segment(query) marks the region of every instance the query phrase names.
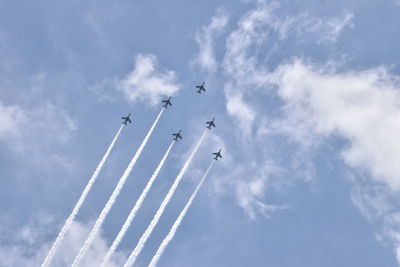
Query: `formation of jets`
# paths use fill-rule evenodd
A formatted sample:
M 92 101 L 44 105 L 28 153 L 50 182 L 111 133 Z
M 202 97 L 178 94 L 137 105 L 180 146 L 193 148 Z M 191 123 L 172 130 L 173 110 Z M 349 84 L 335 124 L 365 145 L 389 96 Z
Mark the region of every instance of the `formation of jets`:
M 169 99 L 162 100 L 163 106 L 164 108 L 168 108 L 168 106 L 172 106 L 171 97 L 167 98 Z M 177 142 L 179 140 L 177 139 L 182 139 L 181 132 L 181 130 L 179 130 L 179 132 L 171 134 L 174 136 L 173 140 Z M 204 86 L 205 82 L 205 81 L 200 85 L 199 85 L 195 87 L 199 90 L 195 91 L 200 94 L 201 94 L 202 91 L 206 91 Z M 129 113 L 128 116 L 120 118 L 124 121 L 122 123 L 126 126 L 128 122 L 131 123 L 130 117 L 131 113 Z M 209 125 L 205 128 L 210 129 L 212 128 L 210 127 L 215 127 L 215 122 L 214 124 L 215 119 L 214 117 L 211 121 L 207 121 L 206 124 Z M 220 158 L 222 159 L 221 150 L 222 150 L 221 148 L 218 152 L 212 153 L 214 155 L 214 159 L 217 160 Z

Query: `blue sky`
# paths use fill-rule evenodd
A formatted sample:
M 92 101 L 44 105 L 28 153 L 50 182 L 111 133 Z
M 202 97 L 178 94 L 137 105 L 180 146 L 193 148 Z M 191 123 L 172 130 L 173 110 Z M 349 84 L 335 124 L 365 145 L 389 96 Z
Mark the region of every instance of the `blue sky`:
M 159 262 L 159 266 L 372 266 L 400 266 L 400 260 L 400 144 L 399 140 L 400 94 L 399 66 L 400 2 L 395 0 L 307 1 L 166 1 L 56 1 L 30 2 L 0 1 L 0 238 L 0 266 L 39 266 L 121 123 L 120 116 L 132 112 L 133 124 L 125 128 L 54 260 L 53 266 L 69 266 L 82 245 L 90 229 L 161 107 L 160 99 L 172 94 L 173 106 L 165 112 L 84 262 L 82 266 L 95 266 L 106 252 L 171 140 L 171 133 L 181 129 L 184 138 L 174 148 L 110 266 L 120 266 L 133 249 L 203 130 L 205 121 L 215 116 L 217 127 L 209 134 L 137 262 L 137 266 L 146 266 L 191 194 L 210 161 L 211 153 L 222 147 L 224 158 L 215 165 L 173 240 Z M 194 86 L 206 79 L 206 94 L 197 95 Z

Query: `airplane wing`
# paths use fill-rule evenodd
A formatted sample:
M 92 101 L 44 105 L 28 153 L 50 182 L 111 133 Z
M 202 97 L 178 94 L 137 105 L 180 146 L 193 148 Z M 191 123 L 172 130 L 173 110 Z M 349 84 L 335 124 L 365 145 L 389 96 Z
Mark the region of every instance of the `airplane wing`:
M 129 123 L 132 123 L 130 119 L 128 118 Z

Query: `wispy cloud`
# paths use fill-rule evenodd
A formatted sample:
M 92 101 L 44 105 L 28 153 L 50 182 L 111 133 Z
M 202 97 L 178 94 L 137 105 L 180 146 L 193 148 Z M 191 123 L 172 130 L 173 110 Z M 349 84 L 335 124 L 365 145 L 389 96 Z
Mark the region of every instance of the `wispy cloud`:
M 132 72 L 116 82 L 117 91 L 118 90 L 122 92 L 129 102 L 133 103 L 139 101 L 145 102 L 151 105 L 155 105 L 158 104 L 162 96 L 169 96 L 177 94 L 180 89 L 180 87 L 176 80 L 177 80 L 175 72 L 170 70 L 163 70 L 159 68 L 156 56 L 139 54 L 136 58 L 135 62 L 135 66 Z
M 259 136 L 262 131 L 273 132 L 271 119 L 265 111 L 264 105 L 259 108 L 253 95 L 276 95 L 275 86 L 271 82 L 271 70 L 266 63 L 286 40 L 293 38 L 298 42 L 309 41 L 319 44 L 336 41 L 346 27 L 351 26 L 352 14 L 347 12 L 332 18 L 322 19 L 307 13 L 291 15 L 276 1 L 254 1 L 254 7 L 244 14 L 239 20 L 236 27 L 228 33 L 224 41 L 225 47 L 221 64 L 221 75 L 224 81 L 224 87 L 226 110 L 236 127 L 233 131 L 236 137 L 243 146 L 240 150 L 248 162 L 240 161 L 230 165 L 230 181 L 216 179 L 214 184 L 225 183 L 231 185 L 236 195 L 237 202 L 251 219 L 261 215 L 268 216 L 271 212 L 281 209 L 285 205 L 269 205 L 263 202 L 265 198 L 267 189 L 277 183 L 285 184 L 270 177 L 280 176 L 281 180 L 287 180 L 282 172 L 271 172 L 280 168 L 279 163 L 264 159 L 272 156 L 272 152 L 268 150 L 268 136 Z M 313 166 L 299 161 L 300 157 L 304 162 L 306 157 L 294 156 L 293 168 L 303 169 L 304 179 L 309 180 L 313 174 Z M 221 185 L 213 187 L 217 192 Z M 257 138 L 257 145 L 252 141 Z M 238 142 L 235 147 L 239 147 Z
M 265 203 L 263 200 L 266 194 L 267 188 L 271 183 L 271 178 L 274 172 L 279 172 L 279 168 L 277 168 L 271 161 L 270 163 L 266 162 L 263 168 L 258 168 L 257 173 L 250 179 L 242 179 L 246 177 L 244 172 L 241 180 L 237 180 L 236 193 L 239 205 L 245 210 L 250 219 L 256 219 L 260 215 L 269 218 L 271 214 L 277 211 L 283 210 L 289 208 L 285 205 L 274 205 Z
M 14 136 L 19 136 L 22 134 L 20 130 L 19 125 L 24 122 L 25 119 L 26 121 L 26 116 L 25 112 L 22 108 L 17 105 L 11 105 L 7 106 L 1 103 L 0 104 L 0 138 L 5 139 Z
M 276 69 L 266 64 L 273 53 L 279 50 L 280 45 L 290 39 L 300 43 L 304 42 L 328 46 L 338 41 L 345 31 L 353 27 L 353 13 L 345 10 L 339 15 L 329 18 L 319 18 L 303 12 L 292 16 L 284 12 L 277 2 L 256 1 L 255 7 L 242 16 L 235 29 L 227 35 L 222 66 L 227 113 L 236 123 L 239 129 L 236 133 L 236 137 L 247 139 L 257 138 L 258 144 L 256 148 L 251 141 L 246 141 L 242 150 L 237 142 L 236 147 L 248 161 L 234 159 L 230 162 L 226 163 L 229 169 L 229 180 L 224 178 L 224 174 L 216 171 L 216 179 L 212 179 L 212 189 L 217 195 L 226 193 L 226 187 L 233 190 L 238 204 L 252 220 L 260 215 L 268 216 L 273 212 L 286 208 L 286 205 L 272 205 L 265 202 L 268 188 L 273 187 L 277 180 L 272 177 L 280 177 L 281 184 L 289 170 L 283 171 L 275 161 L 260 160 L 271 154 L 265 149 L 271 136 L 288 137 L 290 143 L 300 144 L 300 152 L 294 154 L 293 165 L 297 172 L 302 171 L 306 180 L 316 175 L 308 160 L 307 152 L 316 149 L 320 143 L 338 135 L 349 144 L 337 152 L 344 162 L 354 170 L 366 174 L 368 178 L 362 181 L 374 189 L 365 186 L 356 187 L 353 193 L 353 202 L 368 219 L 380 225 L 376 230 L 378 239 L 393 245 L 400 263 L 400 216 L 395 204 L 400 200 L 394 196 L 400 189 L 400 170 L 398 162 L 400 150 L 398 119 L 400 115 L 399 79 L 384 67 L 353 71 L 344 71 L 334 62 L 317 64 L 308 59 L 292 58 L 284 58 L 284 62 L 278 62 Z M 264 109 L 260 109 L 254 99 L 254 94 L 278 96 L 281 114 L 277 117 L 271 117 Z M 268 44 L 272 38 L 274 44 Z
M 3 237 L 0 247 L 0 261 L 2 265 L 11 267 L 24 266 L 28 267 L 39 266 L 44 258 L 52 240 L 45 241 L 46 237 L 50 236 L 52 227 L 55 222 L 55 218 L 48 214 L 40 213 L 40 214 L 21 225 L 21 223 L 4 217 L 0 218 L 0 233 L 8 233 L 2 235 Z M 68 266 L 72 261 L 75 254 L 84 240 L 84 238 L 90 229 L 90 226 L 74 222 L 62 245 L 62 249 L 56 254 L 53 266 Z M 96 240 L 95 244 L 88 253 L 88 256 L 82 266 L 91 266 L 100 264 L 101 256 L 105 254 L 107 250 L 107 243 L 100 235 Z M 110 267 L 121 266 L 125 256 L 118 253 L 109 265 Z M 11 237 L 10 232 L 13 233 Z
M 4 149 L 3 153 L 8 153 L 8 157 L 23 160 L 26 170 L 39 168 L 44 172 L 53 172 L 61 169 L 69 172 L 73 170 L 74 162 L 71 158 L 66 157 L 61 151 L 74 136 L 78 128 L 76 121 L 63 109 L 55 105 L 51 102 L 44 103 L 43 106 L 38 106 L 30 107 L 23 105 L 7 105 L 0 102 L 0 142 Z
M 11 150 L 20 153 L 31 152 L 38 147 L 39 143 L 37 140 L 46 140 L 49 146 L 52 143 L 65 143 L 70 139 L 73 133 L 77 130 L 77 126 L 74 120 L 70 117 L 66 111 L 57 107 L 53 103 L 49 102 L 42 106 L 31 108 L 25 108 L 19 105 L 5 105 L 0 102 L 0 139 L 3 139 L 9 146 Z
M 387 192 L 398 192 L 400 185 L 398 180 L 400 169 L 397 161 L 400 151 L 400 143 L 397 137 L 400 133 L 396 121 L 400 114 L 399 79 L 384 67 L 353 71 L 342 71 L 334 61 L 323 64 L 316 64 L 309 60 L 296 58 L 282 63 L 274 70 L 269 69 L 258 57 L 260 49 L 267 39 L 266 32 L 275 30 L 283 39 L 292 34 L 310 31 L 314 34 L 316 43 L 335 42 L 346 28 L 352 26 L 353 13 L 345 12 L 336 18 L 324 21 L 303 14 L 284 20 L 279 24 L 275 18 L 276 4 L 267 5 L 262 2 L 255 9 L 247 13 L 240 21 L 237 28 L 228 36 L 224 65 L 228 80 L 225 90 L 228 115 L 240 121 L 248 112 L 239 109 L 243 107 L 250 107 L 253 123 L 244 124 L 241 133 L 250 136 L 268 128 L 267 134 L 286 135 L 303 147 L 314 149 L 319 142 L 333 136 L 339 136 L 349 143 L 341 152 L 342 160 L 351 168 L 370 174 L 370 182 L 388 188 L 381 198 L 387 198 Z M 277 94 L 283 102 L 281 109 L 284 113 L 284 118 L 273 121 L 267 117 L 268 126 L 256 122 L 262 122 L 266 115 L 263 110 L 258 110 L 249 97 L 250 93 Z M 255 178 L 246 181 L 242 186 L 236 189 L 246 197 L 239 198 L 251 215 L 256 214 L 250 210 L 259 203 L 250 196 L 263 192 L 263 186 L 258 186 L 260 181 Z M 385 236 L 390 238 L 395 246 L 399 246 L 399 223 L 397 212 L 388 212 L 382 217 Z M 373 199 L 375 216 L 381 212 L 380 204 Z M 229 105 L 237 99 L 239 94 L 241 102 L 237 109 Z M 392 199 L 385 202 L 386 205 L 397 201 Z M 366 195 L 364 200 L 364 204 L 370 196 Z M 305 26 L 314 24 L 311 28 Z M 252 205 L 247 204 L 248 199 Z
M 328 20 L 325 24 L 321 22 L 322 28 L 322 32 L 325 33 L 323 39 L 327 40 L 328 41 L 335 42 L 341 35 L 343 31 L 347 28 L 354 28 L 353 19 L 354 16 L 352 12 L 346 11 L 341 16 Z
M 397 258 L 400 263 L 400 214 L 397 204 L 400 200 L 397 196 L 400 189 L 398 159 L 400 155 L 400 142 L 398 138 L 400 128 L 397 122 L 400 115 L 400 81 L 397 76 L 390 74 L 389 70 L 383 67 L 359 71 L 349 71 L 345 72 L 335 69 L 334 64 L 318 65 L 298 59 L 283 65 L 274 72 L 271 79 L 278 85 L 278 93 L 285 102 L 285 118 L 274 125 L 277 132 L 284 133 L 305 146 L 313 146 L 315 140 L 323 140 L 333 136 L 338 136 L 345 139 L 348 144 L 340 153 L 344 162 L 359 173 L 367 174 L 367 178 L 354 182 L 358 185 L 353 189 L 352 200 L 366 218 L 379 227 L 374 228 L 377 238 L 384 243 L 391 243 L 394 247 Z
M 381 185 L 375 184 L 366 185 L 358 184 L 352 191 L 352 200 L 355 205 L 368 220 L 370 221 L 375 232 L 375 237 L 383 243 L 394 247 L 394 252 L 399 263 L 400 261 L 400 213 L 396 204 L 400 200 L 397 194 L 386 187 Z
M 339 135 L 349 141 L 349 145 L 343 152 L 343 159 L 350 166 L 367 170 L 377 181 L 385 183 L 394 190 L 400 190 L 400 183 L 398 179 L 400 172 L 400 168 L 397 160 L 400 156 L 400 142 L 398 138 L 400 131 L 397 121 L 400 114 L 400 108 L 398 104 L 400 100 L 400 85 L 395 76 L 390 75 L 385 68 L 379 68 L 363 71 L 344 73 L 336 72 L 319 65 L 315 66 L 296 59 L 292 64 L 282 65 L 274 74 L 274 80 L 279 87 L 278 93 L 285 102 L 286 119 L 285 121 L 288 133 L 295 136 L 299 132 L 308 132 L 310 138 L 317 136 Z M 304 131 L 297 131 L 302 127 Z M 298 141 L 303 140 L 303 135 Z
M 226 26 L 228 22 L 228 16 L 222 10 L 218 10 L 217 14 L 211 18 L 210 23 L 202 28 L 196 32 L 195 40 L 199 48 L 199 52 L 195 62 L 201 69 L 210 72 L 214 72 L 218 69 L 218 64 L 215 54 L 214 50 L 215 40 L 218 36 L 223 31 Z
M 322 19 L 311 15 L 307 13 L 303 13 L 296 15 L 290 15 L 275 1 L 270 2 L 262 1 L 258 1 L 254 8 L 247 12 L 239 21 L 236 29 L 229 33 L 225 45 L 225 53 L 222 66 L 227 80 L 224 87 L 227 101 L 227 110 L 229 115 L 238 120 L 243 134 L 249 136 L 253 130 L 254 122 L 257 117 L 257 113 L 251 105 L 246 103 L 248 95 L 255 91 L 259 87 L 268 87 L 268 75 L 269 69 L 266 65 L 264 60 L 259 61 L 262 55 L 266 58 L 272 57 L 274 52 L 277 52 L 280 43 L 285 41 L 290 37 L 296 37 L 295 40 L 299 43 L 312 40 L 315 43 L 335 42 L 342 33 L 345 28 L 352 25 L 353 14 L 347 11 L 340 15 L 326 19 Z M 274 45 L 268 43 L 273 40 Z

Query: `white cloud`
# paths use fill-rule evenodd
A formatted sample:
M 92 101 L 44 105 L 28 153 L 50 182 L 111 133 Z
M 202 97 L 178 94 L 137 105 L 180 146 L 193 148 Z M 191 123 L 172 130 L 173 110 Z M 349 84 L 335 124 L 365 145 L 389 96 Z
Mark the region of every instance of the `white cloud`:
M 246 155 L 241 157 L 246 158 L 247 164 L 235 161 L 230 154 L 229 147 L 223 147 L 222 152 L 223 160 L 219 160 L 212 173 L 207 186 L 208 192 L 207 198 L 213 207 L 219 205 L 220 197 L 224 196 L 228 196 L 233 193 L 236 204 L 241 208 L 248 218 L 253 220 L 260 217 L 269 218 L 274 212 L 287 209 L 287 205 L 275 204 L 266 203 L 267 192 L 274 190 L 279 190 L 279 187 L 285 184 L 282 178 L 283 170 L 279 167 L 271 160 L 264 160 L 261 164 L 255 161 Z M 201 174 L 198 171 L 198 176 Z
M 211 18 L 211 23 L 203 27 L 198 31 L 196 33 L 195 39 L 199 47 L 199 52 L 195 62 L 202 69 L 209 72 L 214 72 L 218 69 L 218 64 L 216 59 L 214 49 L 215 39 L 223 30 L 226 26 L 228 22 L 228 18 L 222 11 L 218 11 L 216 15 Z
M 304 156 L 303 152 L 312 151 L 328 138 L 338 136 L 348 143 L 339 154 L 347 165 L 368 177 L 362 180 L 363 187 L 357 187 L 352 194 L 353 202 L 368 219 L 379 225 L 377 238 L 394 246 L 397 257 L 400 263 L 400 214 L 397 204 L 400 200 L 396 195 L 400 189 L 400 138 L 400 122 L 400 83 L 398 77 L 390 74 L 387 68 L 379 67 L 367 70 L 344 71 L 337 67 L 335 62 L 319 65 L 306 60 L 296 59 L 279 64 L 277 70 L 271 70 L 268 66 L 269 58 L 290 38 L 299 44 L 306 43 L 328 46 L 337 41 L 344 32 L 353 26 L 353 13 L 348 10 L 332 18 L 319 18 L 306 13 L 290 16 L 275 2 L 256 1 L 255 8 L 246 13 L 239 21 L 236 28 L 226 37 L 224 58 L 221 66 L 225 80 L 226 109 L 229 116 L 240 125 L 237 136 L 256 138 L 259 142 L 256 147 L 250 142 L 246 142 L 243 149 L 237 148 L 245 159 L 248 152 L 253 155 L 248 162 L 234 161 L 229 166 L 230 173 L 228 182 L 222 178 L 213 180 L 217 184 L 216 189 L 225 188 L 217 183 L 224 183 L 234 189 L 238 203 L 250 218 L 255 218 L 259 215 L 267 216 L 270 212 L 286 207 L 270 205 L 264 202 L 269 187 L 274 186 L 273 174 L 266 171 L 277 163 L 253 159 L 270 155 L 266 148 L 268 137 L 286 135 L 290 141 L 301 145 L 299 156 L 294 156 L 296 173 L 305 169 L 307 180 L 316 175 L 308 156 Z M 262 109 L 258 109 L 254 101 L 254 95 L 278 95 L 281 107 L 284 113 L 283 117 L 274 120 Z M 365 184 L 369 184 L 370 188 L 366 191 Z
M 314 40 L 319 44 L 328 43 L 332 43 L 336 42 L 341 35 L 346 29 L 354 27 L 353 20 L 354 14 L 348 11 L 344 11 L 343 13 L 335 17 L 329 18 L 321 18 L 312 16 L 307 13 L 303 13 L 296 16 L 287 18 L 281 22 L 277 23 L 279 24 L 280 33 L 281 37 L 287 37 L 291 32 L 297 35 L 298 40 L 304 38 L 311 38 L 305 34 L 311 34 Z
M 56 252 L 55 258 L 55 262 L 57 262 L 59 267 L 66 266 L 72 263 L 80 248 L 83 244 L 91 229 L 91 223 L 88 225 L 82 224 L 78 222 L 74 222 L 71 227 L 69 232 L 64 240 L 64 244 L 59 247 L 58 256 Z M 97 235 L 93 243 L 86 254 L 81 263 L 80 266 L 85 267 L 99 266 L 103 258 L 106 254 L 108 250 L 107 242 L 101 235 Z M 122 256 L 119 252 L 114 255 L 113 260 L 108 263 L 108 267 L 114 267 L 123 265 L 124 260 L 126 260 L 126 255 Z
M 207 186 L 208 192 L 207 200 L 212 202 L 212 206 L 217 206 L 219 201 L 219 197 L 226 195 L 233 192 L 237 205 L 242 208 L 245 214 L 251 219 L 255 219 L 259 217 L 269 218 L 273 213 L 287 208 L 286 205 L 272 204 L 265 203 L 268 189 L 278 189 L 283 183 L 282 179 L 283 170 L 271 160 L 264 160 L 260 163 L 254 160 L 253 149 L 250 145 L 247 148 L 248 152 L 240 151 L 241 155 L 239 159 L 234 157 L 233 148 L 226 144 L 223 136 L 213 133 L 206 139 L 204 147 L 212 147 L 216 151 L 221 147 L 223 159 L 218 161 L 212 173 Z M 204 157 L 210 159 L 210 153 L 202 154 L 197 161 L 205 161 Z M 204 170 L 196 169 L 196 177 L 201 176 Z M 193 174 L 194 168 L 190 168 Z M 239 146 L 234 147 L 235 151 Z
M 223 63 L 224 72 L 230 76 L 227 77 L 232 79 L 237 83 L 245 85 L 248 84 L 253 84 L 253 74 L 256 73 L 256 57 L 250 55 L 255 44 L 261 44 L 266 38 L 267 34 L 265 30 L 273 24 L 273 11 L 275 8 L 275 4 L 270 5 L 262 4 L 258 4 L 255 9 L 245 14 L 240 20 L 236 29 L 230 33 L 226 40 L 226 50 Z
M 314 17 L 306 13 L 290 16 L 283 11 L 277 2 L 258 1 L 255 8 L 246 13 L 239 21 L 237 29 L 230 33 L 226 41 L 226 52 L 224 58 L 224 71 L 228 80 L 225 85 L 226 104 L 228 114 L 238 121 L 241 126 L 241 133 L 248 136 L 264 127 L 259 122 L 256 126 L 255 121 L 262 121 L 264 114 L 255 108 L 248 96 L 255 92 L 262 92 L 266 90 L 271 94 L 277 88 L 279 95 L 284 102 L 284 109 L 287 115 L 285 120 L 274 123 L 274 129 L 279 132 L 286 132 L 296 140 L 308 147 L 326 136 L 337 134 L 349 141 L 350 146 L 343 151 L 343 158 L 348 165 L 369 171 L 376 180 L 386 184 L 396 190 L 400 190 L 400 182 L 397 178 L 400 173 L 400 164 L 396 161 L 400 156 L 400 144 L 397 137 L 400 133 L 400 124 L 395 124 L 400 112 L 398 107 L 399 99 L 398 87 L 394 77 L 390 76 L 384 68 L 378 68 L 366 71 L 343 73 L 331 72 L 335 65 L 316 66 L 299 60 L 281 66 L 272 74 L 260 59 L 259 55 L 261 47 L 267 42 L 271 32 L 277 33 L 281 41 L 294 34 L 314 33 L 316 42 L 329 41 L 334 43 L 346 27 L 352 27 L 353 13 L 346 11 L 336 17 L 325 19 Z
M 239 205 L 243 208 L 250 219 L 255 219 L 259 215 L 269 218 L 272 213 L 277 211 L 286 209 L 286 206 L 281 206 L 268 204 L 264 203 L 262 199 L 265 197 L 266 191 L 266 187 L 270 185 L 271 181 L 270 181 L 272 173 L 280 171 L 273 163 L 266 162 L 263 168 L 257 168 L 259 173 L 254 176 L 250 178 L 245 178 L 245 173 L 241 178 L 237 180 L 236 193 Z
M 310 37 L 305 34 L 311 33 L 315 43 L 332 42 L 336 41 L 345 28 L 351 26 L 353 17 L 352 13 L 346 11 L 341 15 L 328 19 L 323 19 L 312 16 L 307 13 L 303 13 L 293 16 L 288 15 L 281 7 L 279 3 L 274 1 L 269 3 L 262 1 L 258 1 L 255 8 L 246 13 L 239 21 L 236 29 L 230 33 L 226 40 L 226 50 L 223 62 L 223 69 L 227 79 L 225 86 L 225 94 L 228 114 L 239 121 L 241 126 L 241 130 L 245 136 L 249 136 L 252 132 L 254 123 L 257 119 L 257 113 L 251 104 L 247 103 L 247 96 L 261 87 L 265 88 L 268 84 L 268 68 L 265 67 L 264 61 L 259 62 L 260 54 L 264 58 L 271 56 L 275 51 L 279 50 L 279 43 L 294 35 L 297 41 Z M 271 39 L 275 39 L 276 46 L 267 44 Z M 279 36 L 278 40 L 273 34 Z
M 266 187 L 276 183 L 276 180 L 270 179 L 271 174 L 266 172 L 266 168 L 278 168 L 272 161 L 267 164 L 262 160 L 254 160 L 254 154 L 268 156 L 270 152 L 260 151 L 261 144 L 265 144 L 266 140 L 261 140 L 260 134 L 260 128 L 267 129 L 262 122 L 266 121 L 262 109 L 257 109 L 253 102 L 252 96 L 270 86 L 270 74 L 263 61 L 259 62 L 260 58 L 268 58 L 280 47 L 268 44 L 272 40 L 277 40 L 278 44 L 293 35 L 298 39 L 302 39 L 305 34 L 311 34 L 316 43 L 336 40 L 346 26 L 350 25 L 352 17 L 351 13 L 346 12 L 342 15 L 325 20 L 303 13 L 293 16 L 289 15 L 285 9 L 276 1 L 269 2 L 265 1 L 256 1 L 255 7 L 242 16 L 237 24 L 236 29 L 229 33 L 225 41 L 225 50 L 221 66 L 222 74 L 225 79 L 224 90 L 226 102 L 226 110 L 229 116 L 234 120 L 235 128 L 234 132 L 244 146 L 243 154 L 253 159 L 249 162 L 238 162 L 229 164 L 230 174 L 229 181 L 223 178 L 219 179 L 213 179 L 214 187 L 216 191 L 225 186 L 231 187 L 236 193 L 236 198 L 239 204 L 250 218 L 254 218 L 259 215 L 266 215 L 270 212 L 281 208 L 266 204 L 262 200 L 265 196 Z M 213 16 L 212 22 L 197 32 L 196 39 L 200 48 L 196 61 L 200 66 L 209 71 L 218 71 L 218 64 L 213 48 L 217 40 L 216 36 L 226 27 L 227 20 L 224 15 Z M 297 162 L 295 168 L 302 166 L 307 166 L 306 174 L 307 179 L 311 179 L 313 167 L 308 164 Z M 260 145 L 254 145 L 252 140 L 256 137 Z M 218 193 L 223 193 L 221 189 Z
M 264 108 L 258 108 L 254 103 L 254 95 L 260 93 L 274 94 L 273 87 L 270 82 L 270 70 L 265 64 L 266 60 L 279 50 L 279 45 L 294 35 L 298 41 L 311 36 L 315 43 L 335 42 L 345 28 L 351 24 L 352 16 L 351 12 L 345 12 L 341 15 L 328 19 L 317 18 L 307 13 L 303 13 L 292 16 L 276 1 L 269 2 L 263 1 L 256 1 L 255 7 L 242 16 L 237 24 L 236 29 L 229 33 L 225 41 L 225 51 L 222 63 L 222 69 L 225 80 L 224 88 L 227 114 L 235 121 L 236 128 L 235 132 L 244 145 L 242 153 L 250 158 L 250 162 L 237 162 L 230 166 L 230 181 L 214 179 L 220 183 L 230 184 L 234 189 L 238 203 L 250 218 L 255 218 L 259 215 L 268 216 L 270 212 L 278 210 L 283 206 L 268 205 L 262 201 L 266 195 L 266 187 L 286 183 L 281 180 L 287 180 L 280 172 L 272 174 L 266 171 L 270 168 L 279 170 L 278 164 L 261 160 L 253 160 L 254 158 L 271 156 L 271 152 L 261 147 L 268 147 L 267 137 L 261 137 L 260 132 L 269 132 L 274 130 L 271 125 L 266 126 L 264 122 L 272 122 L 264 115 Z M 314 174 L 312 164 L 305 163 L 305 157 L 296 156 L 293 168 L 297 170 L 304 168 L 301 172 L 305 175 L 305 179 L 311 179 Z M 275 175 L 280 175 L 280 180 L 270 178 Z M 253 138 L 257 138 L 258 145 L 253 144 Z M 307 129 L 303 131 L 304 135 L 308 135 Z M 275 44 L 270 44 L 273 39 Z
M 24 160 L 25 168 L 31 166 L 35 168 L 39 168 L 43 171 L 52 171 L 62 169 L 69 171 L 73 170 L 74 163 L 70 158 L 66 158 L 60 151 L 71 139 L 78 128 L 74 119 L 72 119 L 66 111 L 57 107 L 50 102 L 48 102 L 39 107 L 24 107 L 21 105 L 5 105 L 0 102 L 0 142 L 7 148 L 7 152 L 11 152 L 10 156 L 12 155 Z
M 336 41 L 346 27 L 352 27 L 353 13 L 346 11 L 335 17 L 323 19 L 304 13 L 292 16 L 288 14 L 286 10 L 280 6 L 279 2 L 273 1 L 268 3 L 265 1 L 257 1 L 255 8 L 246 13 L 239 21 L 236 29 L 230 33 L 226 40 L 226 50 L 224 58 L 224 71 L 237 81 L 244 84 L 255 85 L 263 84 L 264 81 L 265 67 L 259 65 L 258 60 L 260 52 L 273 53 L 275 48 L 266 45 L 273 39 L 275 44 L 284 41 L 290 36 L 295 36 L 297 42 L 309 41 L 308 42 Z M 305 33 L 313 33 L 312 39 Z M 279 38 L 274 37 L 275 33 Z M 262 51 L 267 49 L 272 51 Z M 262 49 L 263 45 L 266 48 Z
M 247 104 L 245 92 L 250 86 L 254 84 L 254 73 L 258 73 L 256 70 L 255 58 L 249 54 L 254 42 L 260 42 L 264 36 L 262 29 L 264 24 L 269 24 L 271 20 L 270 6 L 261 5 L 245 15 L 238 24 L 238 28 L 228 35 L 226 42 L 226 50 L 223 61 L 223 69 L 228 79 L 224 87 L 226 102 L 226 106 L 228 114 L 240 122 L 240 129 L 246 137 L 251 134 L 256 114 L 251 105 Z
M 288 133 L 295 136 L 299 133 L 306 132 L 313 138 L 320 136 L 338 135 L 348 140 L 349 145 L 343 152 L 343 159 L 349 165 L 355 168 L 369 171 L 376 181 L 384 183 L 394 190 L 400 190 L 400 165 L 398 160 L 400 156 L 400 125 L 398 121 L 400 114 L 400 85 L 394 76 L 390 75 L 383 67 L 364 71 L 341 73 L 325 69 L 323 66 L 313 66 L 298 59 L 293 62 L 280 67 L 274 74 L 272 78 L 279 88 L 278 93 L 286 103 L 285 108 L 287 118 Z
M 385 243 L 390 242 L 394 247 L 398 262 L 400 262 L 400 214 L 397 204 L 400 200 L 397 195 L 400 189 L 400 169 L 399 165 L 400 151 L 400 125 L 398 121 L 400 114 L 400 81 L 398 77 L 390 74 L 388 70 L 383 67 L 360 71 L 338 71 L 333 64 L 317 65 L 298 59 L 280 66 L 269 78 L 277 85 L 277 92 L 284 101 L 285 118 L 274 125 L 277 134 L 283 132 L 305 146 L 311 146 L 331 136 L 338 136 L 346 140 L 347 144 L 341 153 L 344 162 L 362 174 L 367 174 L 368 179 L 355 182 L 360 184 L 353 190 L 352 197 L 354 203 L 366 218 L 378 226 L 376 238 Z
M 400 200 L 396 193 L 394 193 L 386 187 L 377 185 L 357 185 L 352 192 L 352 200 L 355 205 L 370 222 L 377 226 L 376 235 L 377 240 L 386 244 L 392 244 L 394 248 L 394 252 L 399 263 L 400 263 L 400 211 L 399 213 L 396 203 Z
M 55 236 L 54 230 L 55 220 L 51 215 L 41 213 L 21 226 L 17 226 L 18 222 L 3 217 L 0 221 L 0 233 L 2 233 L 0 249 L 0 260 L 1 266 L 14 267 L 26 266 L 27 267 L 40 266 L 48 251 Z M 51 266 L 60 267 L 70 265 L 90 230 L 90 226 L 82 224 L 78 222 L 74 222 L 71 228 L 56 254 Z M 86 256 L 82 264 L 83 267 L 98 266 L 108 249 L 106 241 L 102 236 L 98 236 Z M 118 252 L 113 260 L 108 266 L 112 267 L 117 266 L 122 266 L 126 256 Z
M 323 38 L 328 41 L 335 42 L 342 33 L 344 29 L 350 27 L 350 28 L 354 27 L 353 20 L 354 14 L 347 11 L 342 14 L 342 16 L 328 20 L 326 24 L 327 25 L 322 28 L 326 28 L 322 31 L 326 33 L 324 37 Z
M 4 139 L 10 136 L 14 136 L 18 135 L 19 137 L 20 133 L 21 135 L 19 125 L 25 121 L 26 115 L 23 109 L 16 105 L 5 106 L 0 101 L 0 139 Z
M 3 139 L 10 147 L 13 151 L 23 153 L 38 148 L 38 144 L 44 144 L 51 145 L 55 143 L 66 143 L 71 137 L 72 133 L 77 130 L 77 126 L 75 122 L 68 114 L 65 110 L 58 108 L 50 102 L 48 102 L 42 106 L 33 108 L 27 108 L 17 105 L 5 105 L 0 102 L 0 140 Z
M 235 92 L 231 94 L 231 90 L 228 88 L 229 84 L 225 85 L 226 105 L 227 112 L 237 120 L 239 126 L 242 130 L 244 135 L 248 136 L 250 135 L 250 131 L 254 122 L 256 114 L 251 105 L 245 102 L 243 95 L 239 90 L 232 90 Z
M 129 102 L 133 103 L 139 101 L 145 102 L 151 105 L 155 105 L 159 103 L 162 96 L 169 96 L 177 94 L 180 88 L 176 81 L 176 75 L 174 71 L 166 70 L 160 70 L 156 56 L 139 54 L 136 58 L 134 70 L 123 78 L 117 81 L 116 84 L 117 89 L 123 93 Z
M 276 204 L 270 204 L 265 202 L 266 193 L 268 188 L 278 188 L 284 183 L 281 178 L 283 170 L 274 164 L 274 162 L 269 160 L 258 163 L 254 161 L 253 148 L 252 146 L 245 147 L 247 151 L 241 151 L 240 159 L 234 158 L 238 151 L 240 145 L 231 147 L 222 134 L 212 131 L 207 136 L 202 146 L 210 149 L 200 150 L 196 156 L 196 160 L 192 162 L 188 176 L 192 178 L 195 184 L 203 174 L 205 166 L 212 160 L 211 153 L 218 151 L 221 147 L 223 159 L 217 161 L 206 184 L 204 185 L 208 203 L 214 208 L 219 206 L 221 197 L 226 197 L 233 193 L 234 200 L 236 203 L 250 219 L 255 219 L 260 217 L 269 218 L 272 213 L 288 208 L 284 205 Z M 192 132 L 187 136 L 198 136 L 205 130 L 196 123 L 191 126 Z M 179 159 L 182 165 L 191 150 L 189 148 Z M 218 127 L 222 129 L 226 128 L 223 121 L 220 120 Z M 196 142 L 194 138 L 191 142 Z

